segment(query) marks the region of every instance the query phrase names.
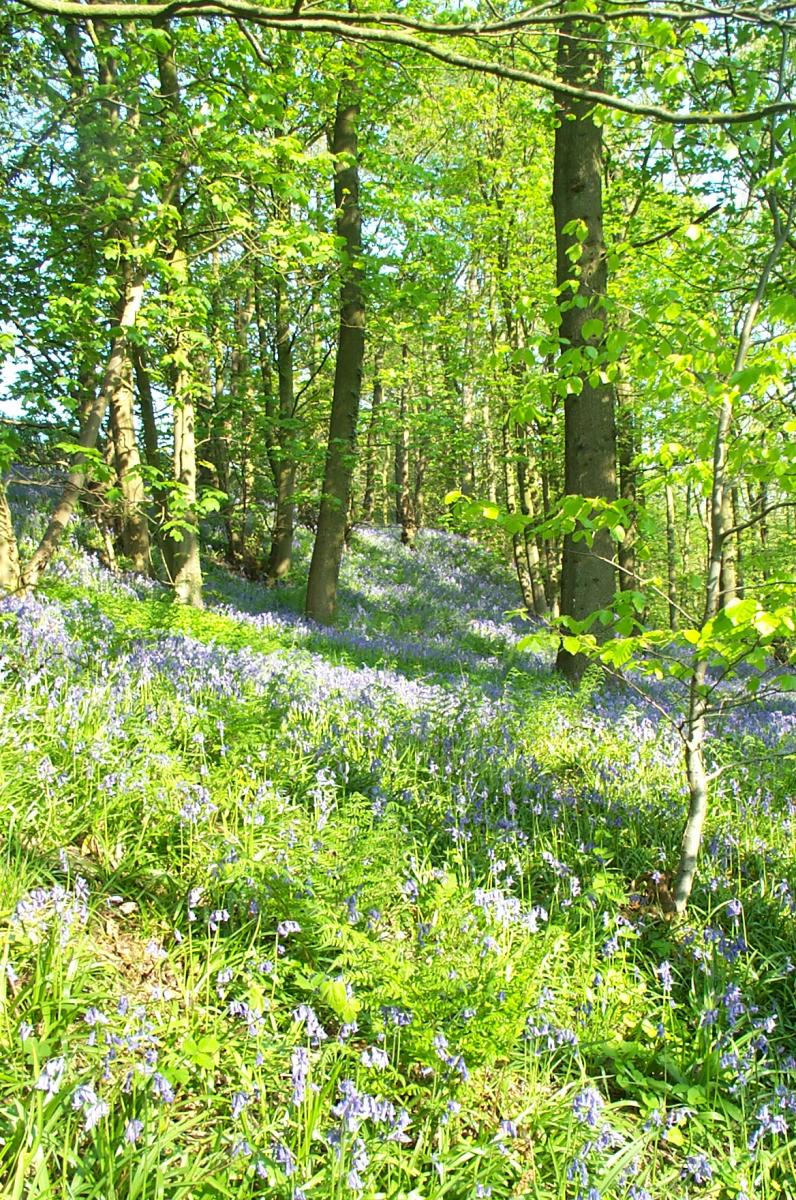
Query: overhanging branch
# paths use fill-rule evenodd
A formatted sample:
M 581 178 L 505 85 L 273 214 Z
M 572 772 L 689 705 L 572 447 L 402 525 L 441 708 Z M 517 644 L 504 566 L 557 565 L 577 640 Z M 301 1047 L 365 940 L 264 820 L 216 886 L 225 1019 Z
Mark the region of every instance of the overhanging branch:
M 115 21 L 136 20 L 155 22 L 178 17 L 218 17 L 249 21 L 265 27 L 329 35 L 356 42 L 401 46 L 454 67 L 528 84 L 553 94 L 568 96 L 622 112 L 676 126 L 713 126 L 745 124 L 796 111 L 796 100 L 780 100 L 749 110 L 675 110 L 569 84 L 555 77 L 445 49 L 419 36 L 496 38 L 518 29 L 544 26 L 557 29 L 566 19 L 583 19 L 583 14 L 551 13 L 546 5 L 506 21 L 437 25 L 395 13 L 364 13 L 294 8 L 269 9 L 247 0 L 173 0 L 167 3 L 144 4 L 99 0 L 87 5 L 77 0 L 15 0 L 25 8 L 38 13 L 75 20 L 102 19 Z M 690 7 L 683 12 L 636 7 L 609 11 L 601 16 L 589 14 L 588 20 L 616 20 L 642 16 L 684 21 L 712 18 L 753 20 L 782 27 L 796 22 L 774 19 L 751 9 L 723 9 L 707 5 Z

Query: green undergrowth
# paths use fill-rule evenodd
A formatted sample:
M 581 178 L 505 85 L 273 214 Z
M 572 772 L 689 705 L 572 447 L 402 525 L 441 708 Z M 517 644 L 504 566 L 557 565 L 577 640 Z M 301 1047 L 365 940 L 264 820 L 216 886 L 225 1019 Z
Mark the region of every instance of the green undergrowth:
M 287 623 L 258 629 L 243 611 L 187 610 L 99 577 L 96 586 L 49 580 L 41 596 L 8 607 L 0 620 L 0 1195 L 35 1200 L 780 1200 L 794 1194 L 792 1053 L 796 1043 L 793 774 L 785 762 L 764 774 L 750 761 L 717 790 L 692 914 L 674 923 L 666 912 L 667 869 L 675 855 L 684 805 L 679 749 L 670 728 L 626 695 L 606 692 L 592 680 L 577 696 L 537 670 L 521 669 L 500 623 L 472 631 L 499 660 L 497 667 L 462 658 L 457 636 L 446 660 L 423 673 L 397 670 L 400 642 L 390 662 L 369 663 L 353 642 Z M 462 600 L 479 586 L 475 555 L 454 538 L 412 561 L 365 543 L 347 567 L 362 634 L 381 635 L 385 618 L 370 614 L 404 604 L 408 626 L 437 604 L 439 630 L 469 620 Z M 376 567 L 396 555 L 394 593 L 385 593 Z M 461 562 L 460 576 L 445 575 L 445 553 Z M 742 731 L 748 745 L 761 745 L 757 726 Z

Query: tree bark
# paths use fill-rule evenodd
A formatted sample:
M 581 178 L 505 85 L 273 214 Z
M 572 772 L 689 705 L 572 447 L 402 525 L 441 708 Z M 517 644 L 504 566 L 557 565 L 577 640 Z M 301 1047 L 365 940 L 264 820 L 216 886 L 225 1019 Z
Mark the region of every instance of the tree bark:
M 408 348 L 405 344 L 402 349 L 404 372 L 399 394 L 399 424 L 395 444 L 396 518 L 401 530 L 401 541 L 411 549 L 414 548 L 417 531 L 417 525 L 410 484 L 410 434 L 408 418 L 408 402 L 407 398 L 408 382 L 406 377 L 408 362 Z
M 527 526 L 522 535 L 526 561 L 533 597 L 533 610 L 536 616 L 546 616 L 548 609 L 546 594 L 543 583 L 539 550 L 534 535 Z M 523 439 L 525 445 L 517 448 L 516 463 L 517 481 L 521 512 L 531 523 L 535 516 L 535 507 L 531 475 L 531 468 L 527 452 L 527 439 Z
M 144 285 L 141 276 L 133 276 L 129 280 L 118 310 L 116 324 L 119 331 L 114 339 L 101 386 L 88 408 L 78 443 L 81 448 L 89 451 L 95 448 L 101 424 L 112 397 L 118 388 L 128 359 L 127 330 L 135 324 L 143 297 Z M 84 485 L 86 474 L 83 457 L 78 455 L 59 500 L 51 516 L 46 530 L 37 549 L 22 572 L 22 585 L 27 591 L 35 588 L 56 550 L 65 528 L 75 511 L 79 497 Z
M 638 451 L 636 421 L 626 389 L 620 386 L 617 390 L 617 440 L 620 498 L 627 503 L 627 516 L 625 524 L 625 536 L 618 545 L 619 589 L 633 591 L 639 589 L 636 554 L 636 545 L 638 525 L 637 514 L 637 480 L 635 460 Z
M 278 277 L 276 301 L 276 340 L 278 391 L 278 412 L 274 439 L 269 450 L 276 489 L 276 503 L 270 550 L 266 573 L 267 583 L 271 587 L 289 574 L 291 567 L 295 518 L 294 501 L 296 466 L 290 426 L 295 411 L 293 354 L 287 291 L 285 281 Z
M 670 631 L 676 631 L 678 627 L 677 591 L 676 576 L 676 553 L 674 497 L 671 485 L 667 482 L 665 486 L 667 562 L 667 579 L 669 627 Z
M 109 402 L 111 433 L 116 471 L 122 494 L 121 524 L 124 553 L 130 560 L 133 571 L 143 574 L 151 574 L 152 563 L 145 489 L 140 471 L 141 461 L 136 438 L 134 419 L 133 366 L 129 346 L 127 346 L 117 382 Z
M 558 93 L 554 157 L 553 202 L 561 315 L 559 334 L 566 354 L 592 346 L 599 351 L 605 334 L 586 336 L 584 326 L 588 320 L 606 321 L 604 299 L 608 282 L 603 234 L 602 178 L 603 146 L 601 125 L 594 121 L 592 104 Z M 613 386 L 597 381 L 587 365 L 578 374 L 580 392 L 565 399 L 565 492 L 612 501 L 616 499 L 616 433 Z M 562 563 L 561 614 L 581 621 L 597 610 L 610 608 L 615 590 L 614 542 L 607 530 L 596 532 L 592 546 L 566 535 Z M 603 46 L 600 28 L 585 21 L 571 24 L 568 34 L 558 38 L 557 74 L 567 84 L 601 89 L 603 70 Z M 579 682 L 589 661 L 585 655 L 572 653 L 560 647 L 556 667 L 573 685 Z M 603 636 L 603 626 L 596 626 L 597 637 Z
M 20 569 L 18 547 L 11 513 L 4 485 L 0 480 L 0 596 L 3 592 L 14 593 L 20 588 Z
M 535 611 L 535 596 L 525 551 L 523 533 L 516 532 L 511 536 L 512 557 L 525 607 L 529 613 Z M 517 513 L 517 500 L 515 476 L 515 458 L 511 430 L 511 416 L 507 413 L 503 426 L 503 453 L 504 479 L 507 513 L 512 514 Z
M 335 165 L 334 196 L 338 215 L 336 227 L 344 248 L 337 355 L 322 496 L 307 586 L 306 615 L 321 624 L 331 624 L 336 612 L 338 582 L 354 463 L 356 431 L 360 397 L 365 341 L 365 310 L 362 283 L 362 221 L 359 203 L 358 141 L 357 131 L 360 103 L 360 89 L 356 74 L 340 86 L 332 143 Z M 358 60 L 352 71 L 359 73 L 361 68 Z
M 376 434 L 377 426 L 383 401 L 383 387 L 381 375 L 383 356 L 379 350 L 374 357 L 374 371 L 372 400 L 366 446 L 366 465 L 365 484 L 361 517 L 362 524 L 372 523 L 375 506 L 375 495 L 377 456 Z

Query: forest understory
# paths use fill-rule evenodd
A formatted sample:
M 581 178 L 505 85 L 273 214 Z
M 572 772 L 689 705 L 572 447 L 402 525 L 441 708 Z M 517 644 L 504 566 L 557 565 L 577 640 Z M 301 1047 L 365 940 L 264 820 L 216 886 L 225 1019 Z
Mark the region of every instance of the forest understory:
M 628 689 L 588 680 L 576 694 L 550 673 L 550 662 L 517 648 L 528 626 L 514 617 L 516 581 L 486 549 L 451 533 L 423 531 L 413 553 L 392 529 L 358 528 L 342 567 L 339 626 L 322 630 L 299 614 L 310 540 L 302 531 L 296 585 L 269 591 L 206 561 L 206 608 L 175 606 L 170 591 L 142 576 L 112 574 L 81 547 L 82 522 L 37 593 L 0 604 L 0 819 L 3 829 L 0 1007 L 0 1180 L 13 1200 L 136 1197 L 423 1198 L 778 1198 L 794 1195 L 796 880 L 793 765 L 765 756 L 788 742 L 796 722 L 793 700 L 748 705 L 710 745 L 711 760 L 723 760 L 741 740 L 749 756 L 719 783 L 688 917 L 673 918 L 667 896 L 686 804 L 680 748 L 661 712 Z M 45 513 L 29 505 L 17 519 L 34 546 Z

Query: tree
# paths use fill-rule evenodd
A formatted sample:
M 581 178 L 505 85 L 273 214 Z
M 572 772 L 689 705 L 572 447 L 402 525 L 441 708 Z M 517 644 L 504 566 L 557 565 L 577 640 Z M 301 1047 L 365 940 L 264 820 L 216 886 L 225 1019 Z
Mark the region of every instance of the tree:
M 607 317 L 605 302 L 607 279 L 602 203 L 603 137 L 591 103 L 563 95 L 559 96 L 553 177 L 557 280 L 561 313 L 559 371 L 570 383 L 565 404 L 565 489 L 568 494 L 597 498 L 610 502 L 616 498 L 616 431 L 614 387 L 596 360 L 605 341 Z M 572 532 L 564 540 L 561 592 L 561 615 L 581 622 L 598 611 L 610 610 L 615 592 L 614 548 L 609 530 L 600 530 L 589 547 Z M 604 50 L 599 27 L 579 22 L 559 36 L 557 66 L 561 79 L 594 92 L 601 89 L 604 72 Z M 588 663 L 587 657 L 572 653 L 562 642 L 556 666 L 573 684 L 579 681 Z
M 335 615 L 339 572 L 343 550 L 354 463 L 354 453 L 365 347 L 365 317 L 362 254 L 362 221 L 359 200 L 358 136 L 361 90 L 359 79 L 362 66 L 360 58 L 352 58 L 346 76 L 341 80 L 331 144 L 335 160 L 334 194 L 337 211 L 337 231 L 343 246 L 340 297 L 340 316 L 333 395 L 320 510 L 307 587 L 306 610 L 308 616 L 322 624 L 329 624 Z

